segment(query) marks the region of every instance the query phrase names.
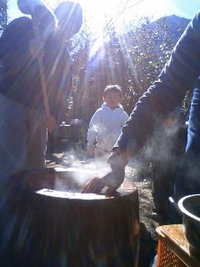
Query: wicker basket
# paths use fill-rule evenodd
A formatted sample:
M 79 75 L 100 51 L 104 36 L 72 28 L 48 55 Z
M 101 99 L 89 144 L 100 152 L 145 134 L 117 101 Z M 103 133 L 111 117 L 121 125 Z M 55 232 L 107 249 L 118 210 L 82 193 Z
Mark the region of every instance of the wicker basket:
M 170 249 L 166 246 L 162 240 L 158 240 L 157 255 L 157 267 L 182 267 L 186 266 Z

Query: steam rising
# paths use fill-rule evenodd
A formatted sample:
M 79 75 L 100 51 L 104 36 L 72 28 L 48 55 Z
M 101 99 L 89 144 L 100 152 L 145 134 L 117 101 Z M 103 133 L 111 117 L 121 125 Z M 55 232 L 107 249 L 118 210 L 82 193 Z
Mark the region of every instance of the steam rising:
M 61 174 L 61 179 L 56 179 L 54 190 L 66 191 L 75 192 L 80 191 L 80 188 L 85 185 L 88 181 L 96 177 L 100 178 L 106 174 L 110 171 L 110 167 L 107 162 L 107 158 L 106 156 L 99 158 L 86 158 L 86 151 L 69 151 L 65 152 L 61 162 L 59 166 L 55 168 L 56 172 Z
M 139 181 L 147 177 L 153 178 L 153 173 L 155 170 L 160 172 L 157 174 L 161 176 L 164 174 L 170 173 L 170 176 L 174 172 L 184 153 L 186 137 L 186 127 L 180 119 L 179 114 L 172 113 L 164 120 L 160 120 L 156 122 L 156 127 L 152 136 L 148 141 L 146 145 L 143 149 L 133 160 L 132 165 L 135 169 L 135 175 Z
M 180 119 L 179 115 L 171 113 L 165 120 L 159 121 L 152 137 L 147 144 L 143 152 L 143 160 L 146 165 L 146 167 L 151 174 L 150 174 L 153 180 L 155 175 L 160 177 L 159 179 L 169 176 L 167 179 L 172 179 L 171 180 L 175 179 L 175 172 L 177 171 L 177 167 L 184 153 L 186 137 L 186 128 Z
M 154 161 L 161 161 L 164 163 L 170 161 L 175 157 L 175 153 L 174 153 L 177 148 L 177 136 L 180 124 L 177 121 L 173 120 L 168 120 L 160 127 L 156 129 L 153 136 L 147 145 L 145 149 L 145 154 L 146 158 L 150 158 Z
M 180 120 L 173 116 L 169 116 L 165 121 L 159 124 L 152 137 L 147 144 L 142 153 L 130 160 L 125 172 L 126 178 L 135 181 L 144 179 L 143 173 L 146 175 L 145 178 L 152 175 L 152 164 L 159 166 L 159 167 L 162 172 L 166 172 L 173 169 L 177 162 L 178 157 L 183 153 L 184 143 L 183 136 L 180 135 Z M 101 157 L 88 158 L 85 150 L 74 149 L 70 151 L 65 152 L 59 167 L 55 168 L 57 172 L 63 172 L 62 179 L 57 179 L 54 190 L 73 192 L 78 191 L 90 180 L 96 177 L 100 178 L 107 174 L 111 169 L 107 161 L 109 153 L 104 155 Z

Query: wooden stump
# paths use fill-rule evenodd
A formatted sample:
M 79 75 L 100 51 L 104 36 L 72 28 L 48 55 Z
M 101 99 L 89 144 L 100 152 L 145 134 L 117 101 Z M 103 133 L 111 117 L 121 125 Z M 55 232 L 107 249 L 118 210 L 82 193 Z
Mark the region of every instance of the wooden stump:
M 59 266 L 106 266 L 137 266 L 139 244 L 139 215 L 138 194 L 137 189 L 130 181 L 126 180 L 119 189 L 114 197 L 92 196 L 85 200 L 80 193 L 72 198 L 67 197 L 54 197 L 36 193 L 40 189 L 44 187 L 52 189 L 56 179 L 61 179 L 63 176 L 51 169 L 46 169 L 41 171 L 32 173 L 22 172 L 13 176 L 13 182 L 9 189 L 8 199 L 6 208 L 4 212 L 5 221 L 4 226 L 12 225 L 12 231 L 8 239 L 4 234 L 4 240 L 6 240 L 4 251 L 4 256 L 12 260 L 13 266 Z M 68 180 L 71 188 L 73 183 L 69 176 Z

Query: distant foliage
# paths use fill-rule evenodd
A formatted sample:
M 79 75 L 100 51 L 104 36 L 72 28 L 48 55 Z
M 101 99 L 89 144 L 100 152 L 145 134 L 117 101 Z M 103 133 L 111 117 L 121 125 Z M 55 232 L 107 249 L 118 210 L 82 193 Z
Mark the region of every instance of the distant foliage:
M 151 84 L 155 80 L 156 80 L 159 74 L 167 60 L 168 60 L 172 50 L 177 40 L 173 40 L 167 33 L 167 26 L 165 18 L 153 27 L 148 18 L 142 18 L 139 25 L 136 29 L 134 29 L 128 32 L 125 37 L 125 43 L 127 44 L 127 48 L 129 65 L 128 64 L 129 72 L 129 78 L 127 86 L 127 91 L 125 97 L 125 103 L 128 110 L 132 109 L 138 99 L 147 89 Z
M 8 1 L 6 0 L 0 0 L 0 35 L 1 35 L 6 26 L 8 21 L 7 10 L 8 4 L 7 6 Z
M 138 99 L 158 76 L 164 65 L 169 58 L 172 50 L 177 41 L 184 30 L 189 20 L 185 19 L 175 26 L 174 22 L 170 25 L 171 17 L 177 22 L 177 17 L 172 16 L 162 18 L 157 21 L 152 23 L 148 18 L 142 18 L 136 27 L 130 24 L 128 30 L 122 34 L 118 34 L 114 26 L 107 28 L 107 37 L 108 41 L 101 46 L 95 51 L 94 48 L 96 45 L 95 40 L 92 40 L 90 35 L 87 31 L 83 31 L 79 41 L 82 40 L 82 45 L 77 46 L 77 43 L 74 47 L 78 47 L 77 51 L 71 49 L 73 59 L 74 73 L 77 82 L 74 89 L 72 99 L 74 110 L 74 116 L 79 117 L 88 122 L 93 113 L 102 102 L 102 94 L 104 89 L 107 84 L 118 84 L 122 87 L 124 94 L 124 99 L 123 103 L 127 112 L 130 113 Z M 92 50 L 96 52 L 91 53 Z

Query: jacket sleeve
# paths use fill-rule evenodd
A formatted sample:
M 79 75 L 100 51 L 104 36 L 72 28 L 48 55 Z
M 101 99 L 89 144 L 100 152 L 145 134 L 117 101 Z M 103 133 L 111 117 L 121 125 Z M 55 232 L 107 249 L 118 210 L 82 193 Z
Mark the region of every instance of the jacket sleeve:
M 135 154 L 138 149 L 142 148 L 147 140 L 151 135 L 153 131 L 155 123 L 158 117 L 165 115 L 172 111 L 176 106 L 180 106 L 187 90 L 191 89 L 200 72 L 200 12 L 195 17 L 189 24 L 177 43 L 173 50 L 170 58 L 158 78 L 139 100 L 132 112 L 119 137 L 117 142 L 114 147 L 120 147 L 118 148 L 128 149 L 131 154 Z
M 89 124 L 87 135 L 87 139 L 88 145 L 92 145 L 93 146 L 97 138 L 98 133 L 98 129 L 100 126 L 100 112 L 98 109 L 93 115 Z

